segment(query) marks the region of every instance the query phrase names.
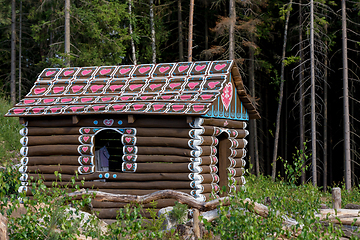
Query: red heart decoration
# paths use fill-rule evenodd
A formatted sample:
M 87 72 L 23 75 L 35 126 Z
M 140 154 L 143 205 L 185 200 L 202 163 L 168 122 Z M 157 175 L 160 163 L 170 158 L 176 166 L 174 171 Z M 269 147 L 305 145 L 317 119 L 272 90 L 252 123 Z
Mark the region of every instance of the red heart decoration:
M 179 111 L 184 108 L 184 105 L 172 105 L 173 110 L 175 111 Z
M 83 157 L 83 160 L 86 164 L 89 160 L 89 157 L 85 157 L 84 159 Z
M 124 69 L 120 69 L 120 73 L 123 74 L 125 74 L 131 70 L 131 68 L 122 68 Z
M 98 91 L 99 89 L 103 88 L 104 85 L 92 85 L 90 88 L 93 93 Z
M 232 83 L 230 82 L 224 87 L 223 92 L 221 95 L 221 99 L 224 106 L 226 110 L 228 110 L 232 99 L 233 94 L 233 90 Z
M 160 67 L 159 70 L 162 74 L 163 73 L 170 69 L 170 67 Z
M 125 138 L 125 139 L 128 144 L 132 139 L 128 137 Z
M 160 104 L 155 104 L 157 105 L 153 105 L 154 110 L 156 111 L 164 107 L 164 105 Z
M 152 84 L 149 86 L 151 90 L 155 90 L 154 89 L 159 87 L 163 85 L 161 84 Z
M 88 172 L 89 168 L 90 167 L 83 167 L 84 172 Z
M 79 91 L 84 87 L 79 85 L 75 85 L 71 87 L 71 88 L 74 94 L 75 93 Z
M 204 109 L 205 106 L 203 105 L 193 105 L 193 108 L 195 112 L 198 112 Z
M 85 133 L 89 133 L 90 131 L 91 130 L 87 128 L 85 129 L 84 130 Z
M 133 147 L 127 147 L 127 149 L 130 153 L 131 151 L 132 153 Z
M 112 119 L 106 119 L 102 122 L 107 126 L 112 126 L 114 122 L 114 120 Z
M 122 87 L 124 85 L 113 85 L 111 86 L 110 87 L 111 91 L 113 92 L 117 89 Z
M 73 70 L 68 71 L 70 70 L 68 70 L 64 72 L 64 76 L 67 76 L 73 73 L 75 71 Z
M 74 112 L 75 112 L 79 109 L 84 108 L 82 107 L 70 107 L 70 109 Z
M 56 72 L 57 71 L 48 71 L 44 74 L 47 76 L 50 76 Z
M 208 94 L 204 94 L 200 96 L 203 100 L 207 100 L 211 98 L 213 95 Z
M 43 102 L 46 103 L 52 102 L 56 99 L 51 98 L 49 99 L 44 99 Z
M 190 89 L 194 89 L 199 83 L 195 82 L 191 82 L 189 83 L 188 84 L 188 85 Z
M 111 72 L 111 69 L 104 69 L 99 72 L 101 73 L 99 74 L 104 75 L 108 73 Z
M 191 95 L 181 95 L 180 98 L 182 100 L 187 100 L 191 98 L 193 96 Z
M 202 66 L 199 65 L 195 67 L 196 72 L 197 71 L 200 71 L 204 69 L 206 66 L 207 65 L 200 65 Z
M 111 97 L 103 97 L 100 99 L 104 102 L 111 100 Z
M 87 142 L 89 138 L 88 135 L 87 137 L 83 137 L 84 141 Z
M 141 74 L 142 74 L 150 70 L 152 68 L 150 67 L 143 67 L 138 70 Z
M 187 65 L 185 66 L 179 66 L 178 71 L 181 72 L 185 71 L 189 66 Z
M 73 98 L 64 98 L 62 99 L 61 100 L 62 103 L 70 102 L 72 99 Z
M 27 104 L 33 103 L 36 101 L 33 99 L 29 100 L 24 100 L 24 103 Z
M 112 106 L 115 111 L 118 111 L 124 108 L 125 105 L 114 105 Z
M 127 157 L 128 161 L 129 160 L 133 157 L 129 155 Z
M 45 87 L 41 88 L 35 88 L 34 91 L 35 94 L 39 94 L 43 93 L 46 89 Z
M 84 147 L 82 148 L 83 152 L 86 152 L 88 149 L 88 147 Z
M 92 70 L 83 70 L 81 74 L 84 76 L 92 72 Z
M 211 89 L 215 88 L 217 84 L 221 83 L 218 81 L 215 82 L 209 82 L 208 85 Z
M 167 100 L 171 98 L 173 96 L 169 95 L 164 95 L 160 97 L 164 100 Z
M 121 100 L 126 101 L 132 97 L 133 96 L 125 96 L 120 98 Z
M 101 107 L 102 108 L 106 106 L 104 105 L 100 105 L 102 106 L 93 106 L 91 107 L 95 110 L 93 111 L 99 111 Z
M 93 99 L 91 98 L 81 98 L 81 101 L 82 103 L 91 101 Z
M 168 85 L 171 87 L 169 88 L 173 89 L 182 84 L 180 83 L 172 83 Z
M 144 104 L 135 104 L 137 105 L 133 105 L 134 110 L 136 111 L 142 108 L 143 108 Z
M 216 71 L 217 70 L 218 71 L 222 69 L 226 66 L 225 62 L 224 64 L 219 64 L 214 67 Z
M 26 108 L 21 108 L 19 109 L 20 108 L 16 109 L 13 110 L 15 114 L 19 114 L 23 112 L 25 109 Z
M 53 114 L 54 113 L 60 109 L 62 108 L 59 107 L 53 107 L 55 108 L 51 108 L 50 110 Z
M 42 108 L 33 108 L 32 110 L 35 114 L 40 112 L 40 111 L 44 109 L 44 107 L 40 107 Z
M 131 84 L 129 87 L 130 90 L 133 91 L 135 89 L 143 86 L 143 84 Z
M 126 164 L 126 167 L 130 170 L 132 166 L 132 164 Z
M 127 129 L 126 131 L 129 135 L 132 131 L 131 129 Z

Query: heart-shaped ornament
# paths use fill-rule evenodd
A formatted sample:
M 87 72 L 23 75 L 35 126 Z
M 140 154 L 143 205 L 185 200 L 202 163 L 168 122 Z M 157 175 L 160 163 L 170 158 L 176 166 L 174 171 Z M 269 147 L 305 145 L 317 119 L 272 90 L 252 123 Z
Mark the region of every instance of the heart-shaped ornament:
M 217 64 L 215 67 L 214 66 L 215 70 L 219 71 L 225 67 L 226 67 L 226 66 L 225 62 L 224 64 Z
M 152 106 L 155 111 L 156 111 L 163 108 L 165 106 L 162 104 L 156 104 Z
M 120 73 L 123 74 L 129 73 L 128 72 L 132 69 L 130 68 L 122 68 L 121 70 L 120 68 Z
M 114 120 L 112 119 L 104 119 L 103 121 L 104 125 L 108 126 L 112 126 L 114 122 Z
M 189 66 L 187 65 L 185 66 L 179 66 L 178 71 L 181 72 L 185 71 Z
M 45 92 L 46 88 L 44 87 L 42 88 L 35 88 L 34 91 L 35 94 L 40 94 L 44 92 Z
M 138 71 L 142 74 L 150 70 L 152 68 L 150 67 L 142 67 L 141 69 L 140 67 Z
M 47 71 L 45 74 L 47 77 L 52 75 L 57 71 Z
M 223 92 L 221 95 L 221 99 L 224 106 L 226 110 L 228 110 L 232 99 L 233 94 L 233 90 L 232 83 L 230 82 L 224 87 Z
M 112 92 L 113 92 L 118 89 L 122 87 L 124 85 L 111 85 L 110 88 Z
M 111 72 L 112 69 L 104 69 L 99 72 L 101 73 L 99 74 L 104 75 L 108 73 Z
M 75 71 L 73 70 L 67 70 L 65 71 L 64 72 L 64 76 L 67 76 L 73 73 Z
M 169 65 L 168 67 L 160 67 L 159 70 L 162 74 L 163 73 L 169 70 L 170 69 Z

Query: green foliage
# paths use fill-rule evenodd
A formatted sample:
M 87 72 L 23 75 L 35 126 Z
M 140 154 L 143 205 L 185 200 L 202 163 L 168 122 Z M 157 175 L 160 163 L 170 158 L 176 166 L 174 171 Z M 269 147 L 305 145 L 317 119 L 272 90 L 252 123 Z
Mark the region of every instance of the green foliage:
M 21 147 L 19 140 L 20 135 L 19 134 L 19 130 L 23 127 L 19 123 L 18 118 L 4 117 L 8 110 L 12 107 L 8 100 L 1 97 L 0 93 L 0 165 L 9 164 L 13 164 L 13 162 L 19 158 L 19 150 Z
M 187 216 L 188 211 L 187 213 L 188 206 L 186 204 L 182 204 L 176 201 L 172 211 L 170 212 L 170 216 L 174 219 L 176 219 L 176 222 L 179 224 L 184 224 L 185 221 Z
M 279 158 L 282 162 L 285 170 L 285 179 L 289 184 L 294 185 L 295 185 L 300 178 L 302 174 L 302 172 L 307 170 L 309 167 L 309 165 L 305 165 L 309 157 L 308 155 L 301 150 L 296 149 L 296 153 L 293 153 L 293 159 L 292 164 L 291 164 L 285 159 L 279 156 Z M 304 143 L 304 149 L 306 152 L 307 146 L 306 148 L 306 143 Z
M 288 66 L 293 63 L 298 63 L 300 61 L 300 57 L 290 56 L 288 57 L 286 57 L 283 61 L 285 66 Z

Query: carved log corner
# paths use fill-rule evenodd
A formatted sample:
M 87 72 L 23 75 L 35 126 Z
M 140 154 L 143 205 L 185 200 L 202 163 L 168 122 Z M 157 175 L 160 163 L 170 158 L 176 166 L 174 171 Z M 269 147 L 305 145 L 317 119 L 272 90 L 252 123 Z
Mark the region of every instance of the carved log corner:
M 135 121 L 136 120 L 134 115 L 130 114 L 129 116 L 128 114 L 128 123 L 134 123 Z
M 73 115 L 72 118 L 72 124 L 76 125 L 77 124 L 79 123 L 79 117 L 77 115 Z

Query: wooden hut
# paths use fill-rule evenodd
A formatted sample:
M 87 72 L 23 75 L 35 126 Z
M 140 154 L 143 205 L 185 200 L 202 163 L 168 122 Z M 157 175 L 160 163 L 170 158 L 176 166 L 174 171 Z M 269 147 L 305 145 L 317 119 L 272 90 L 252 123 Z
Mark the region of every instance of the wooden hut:
M 67 182 L 78 172 L 77 183 L 85 179 L 84 187 L 98 189 L 104 192 L 141 195 L 164 189 L 174 189 L 188 193 L 200 200 L 207 200 L 212 192 L 215 196 L 224 185 L 230 193 L 246 182 L 243 176 L 247 141 L 244 139 L 248 134 L 246 121 L 260 117 L 244 87 L 238 68 L 234 61 L 222 61 L 190 62 L 93 67 L 49 68 L 43 70 L 29 93 L 5 115 L 11 117 L 19 117 L 24 128 L 20 131 L 22 144 L 21 179 L 24 183 L 18 191 L 26 191 L 30 194 L 26 181 L 32 176 L 37 179 L 39 173 L 49 187 L 56 178 L 55 170 L 62 174 L 62 181 Z M 102 218 L 109 218 L 114 207 L 121 206 L 108 203 L 93 203 Z M 164 200 L 162 205 L 170 204 Z

